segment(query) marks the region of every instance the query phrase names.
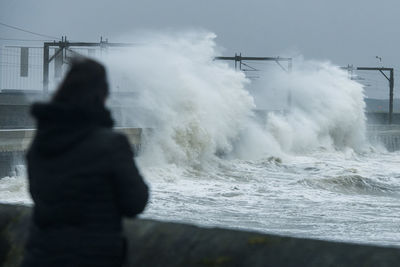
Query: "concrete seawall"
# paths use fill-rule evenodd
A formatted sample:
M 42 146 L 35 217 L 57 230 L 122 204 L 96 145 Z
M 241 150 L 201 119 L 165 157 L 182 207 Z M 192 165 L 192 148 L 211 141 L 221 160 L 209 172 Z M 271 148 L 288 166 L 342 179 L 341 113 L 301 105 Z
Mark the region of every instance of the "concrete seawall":
M 386 147 L 387 150 L 391 152 L 400 150 L 400 125 L 378 125 L 370 124 L 372 125 L 367 125 L 367 136 L 369 140 L 372 144 L 381 144 Z
M 24 155 L 32 140 L 35 134 L 35 129 L 0 129 L 0 179 L 5 176 L 13 175 L 16 171 L 15 165 L 16 166 L 24 163 Z M 124 128 L 120 127 L 114 129 L 123 133 L 128 137 L 130 142 L 135 153 L 137 153 L 140 149 L 142 141 L 142 133 L 143 129 L 139 128 Z
M 0 131 L 0 152 L 15 151 L 26 151 L 35 134 L 35 129 L 4 129 Z M 141 145 L 141 140 L 142 128 L 125 128 L 119 127 L 121 128 L 115 128 L 115 130 L 123 133 L 127 136 L 129 140 L 132 145 Z
M 13 175 L 16 170 L 15 166 L 24 163 L 24 154 L 30 143 L 36 131 L 32 129 L 0 129 L 0 179 L 5 176 Z M 400 125 L 367 125 L 367 137 L 372 144 L 381 144 L 385 146 L 388 151 L 396 151 L 400 150 Z M 142 139 L 142 133 L 143 129 L 139 128 L 126 128 L 120 127 L 115 130 L 125 133 L 129 139 L 136 154 L 140 150 Z M 151 129 L 144 129 L 147 131 L 151 131 Z
M 128 241 L 127 266 L 166 267 L 172 266 L 191 267 L 207 267 L 244 266 L 249 267 L 284 266 L 309 266 L 313 267 L 328 266 L 399 266 L 400 260 L 400 248 L 394 248 L 362 245 L 268 235 L 259 233 L 215 228 L 204 228 L 191 225 L 161 222 L 152 220 L 137 219 L 125 221 L 125 230 Z M 0 204 L 0 266 L 14 267 L 19 265 L 24 253 L 24 243 L 27 237 L 27 232 L 31 211 L 30 207 Z

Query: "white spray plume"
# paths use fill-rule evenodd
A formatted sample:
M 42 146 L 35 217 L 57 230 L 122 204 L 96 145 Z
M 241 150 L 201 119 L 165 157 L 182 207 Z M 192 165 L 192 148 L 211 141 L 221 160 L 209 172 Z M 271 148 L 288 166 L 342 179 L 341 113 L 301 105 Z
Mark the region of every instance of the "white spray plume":
M 258 81 L 258 89 L 253 91 L 256 96 L 257 104 L 266 107 L 270 106 L 277 110 L 277 102 L 279 107 L 285 110 L 284 114 L 273 112 L 269 113 L 266 122 L 266 129 L 279 144 L 281 149 L 286 152 L 302 153 L 320 148 L 329 149 L 336 149 L 351 148 L 355 150 L 363 150 L 365 143 L 365 108 L 363 86 L 359 83 L 349 79 L 346 72 L 328 62 L 305 61 L 300 59 L 295 62 L 293 71 L 289 74 L 282 71 L 271 71 L 264 73 L 262 81 Z
M 211 160 L 215 153 L 222 151 L 228 154 L 232 149 L 232 144 L 251 115 L 254 107 L 253 99 L 244 87 L 248 82 L 243 73 L 236 71 L 229 67 L 227 63 L 213 60 L 216 55 L 215 34 L 202 32 L 200 33 L 188 33 L 170 36 L 156 34 L 140 42 L 147 44 L 124 52 L 118 55 L 113 54 L 107 61 L 113 78 L 113 73 L 124 73 L 129 82 L 130 87 L 138 92 L 137 100 L 130 104 L 152 115 L 146 117 L 145 121 L 139 122 L 140 126 L 147 127 L 152 126 L 157 127 L 143 152 L 142 158 L 147 158 L 154 163 L 161 162 L 180 164 L 201 165 L 204 161 Z M 135 113 L 129 115 L 135 118 Z
M 151 127 L 155 129 L 149 138 L 141 157 L 142 164 L 173 163 L 179 165 L 200 166 L 215 159 L 215 154 L 222 152 L 227 156 L 251 159 L 295 153 L 306 153 L 320 148 L 337 150 L 345 148 L 360 149 L 365 141 L 365 123 L 363 95 L 363 87 L 358 83 L 349 79 L 345 72 L 329 63 L 299 60 L 294 63 L 294 71 L 289 75 L 280 69 L 259 74 L 262 78 L 252 86 L 243 73 L 235 70 L 223 62 L 213 60 L 217 54 L 214 34 L 206 32 L 191 32 L 178 34 L 148 34 L 138 41 L 143 44 L 132 49 L 113 54 L 105 61 L 109 67 L 111 80 L 118 76 L 125 80 L 124 90 L 131 90 L 138 93 L 135 99 L 127 99 L 125 105 L 131 105 L 133 109 L 124 116 L 132 118 L 139 127 Z M 266 120 L 261 123 L 254 118 L 255 101 L 248 91 L 254 93 L 258 107 L 269 110 L 281 109 L 281 112 L 269 112 Z M 291 97 L 290 109 L 287 103 L 289 93 Z

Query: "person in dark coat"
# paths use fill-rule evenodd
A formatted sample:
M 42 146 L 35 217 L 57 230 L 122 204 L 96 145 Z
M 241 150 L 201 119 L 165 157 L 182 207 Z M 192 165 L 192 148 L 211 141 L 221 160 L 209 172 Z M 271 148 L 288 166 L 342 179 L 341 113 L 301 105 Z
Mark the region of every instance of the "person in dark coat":
M 73 62 L 68 74 L 49 103 L 35 103 L 30 110 L 37 123 L 37 131 L 26 157 L 30 192 L 34 203 L 32 221 L 22 267 L 36 267 L 121 266 L 124 255 L 124 240 L 122 232 L 122 217 L 133 217 L 143 211 L 148 199 L 148 187 L 144 182 L 134 162 L 133 155 L 129 142 L 125 136 L 112 130 L 113 122 L 110 113 L 104 106 L 108 91 L 105 68 L 100 64 L 91 59 L 80 59 Z

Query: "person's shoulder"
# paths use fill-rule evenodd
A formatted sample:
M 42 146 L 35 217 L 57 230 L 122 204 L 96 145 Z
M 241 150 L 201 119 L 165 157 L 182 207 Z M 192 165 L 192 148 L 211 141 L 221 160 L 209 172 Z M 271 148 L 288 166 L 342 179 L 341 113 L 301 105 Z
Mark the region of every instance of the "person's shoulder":
M 101 128 L 93 132 L 92 137 L 92 138 L 96 139 L 100 139 L 104 141 L 113 142 L 123 142 L 128 139 L 127 138 L 123 133 L 119 132 L 114 129 L 110 128 Z
M 107 147 L 114 148 L 124 146 L 129 146 L 129 141 L 125 134 L 110 128 L 101 128 L 93 133 L 92 138 L 94 142 L 103 144 L 107 146 Z
M 115 130 L 107 129 L 109 130 L 104 130 L 98 133 L 98 137 L 100 142 L 96 142 L 97 144 L 101 142 L 100 146 L 102 146 L 102 150 L 107 154 L 112 155 L 113 159 L 119 162 L 123 161 L 134 156 L 132 148 L 128 138 L 124 133 Z

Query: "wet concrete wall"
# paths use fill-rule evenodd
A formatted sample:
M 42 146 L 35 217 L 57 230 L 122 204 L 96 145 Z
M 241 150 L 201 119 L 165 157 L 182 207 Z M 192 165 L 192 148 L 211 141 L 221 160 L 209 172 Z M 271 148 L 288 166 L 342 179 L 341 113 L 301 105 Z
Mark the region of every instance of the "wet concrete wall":
M 370 124 L 389 124 L 389 113 L 387 112 L 368 112 L 367 114 L 366 112 L 367 119 L 367 123 Z M 400 123 L 400 113 L 393 113 L 392 116 L 392 124 L 396 124 L 399 125 Z
M 35 122 L 30 115 L 30 107 L 33 102 L 47 101 L 50 96 L 44 94 L 40 91 L 5 90 L 0 90 L 0 129 L 31 129 L 35 127 Z M 138 115 L 132 111 L 136 111 L 132 106 L 132 101 L 128 100 L 133 99 L 137 96 L 135 93 L 125 92 L 114 92 L 109 100 L 109 106 L 112 111 L 113 118 L 115 119 L 115 127 L 138 127 L 123 114 L 133 114 Z
M 18 175 L 18 165 L 24 165 L 25 163 L 24 159 L 25 155 L 25 153 L 20 151 L 7 151 L 5 152 L 0 152 L 0 179 L 7 176 L 14 176 Z
M 369 124 L 368 126 L 367 124 L 367 135 L 368 139 L 372 145 L 382 144 L 387 150 L 391 152 L 400 150 L 400 125 L 396 124 L 390 125 Z
M 199 266 L 206 267 L 244 266 L 248 267 L 289 266 L 309 266 L 313 267 L 328 266 L 399 266 L 400 260 L 400 249 L 396 248 L 361 245 L 277 236 L 245 231 L 230 230 L 217 228 L 205 228 L 183 224 L 162 222 L 151 220 L 136 219 L 125 222 L 125 229 L 129 244 L 128 251 L 127 266 L 166 267 L 170 266 L 195 267 Z M 0 204 L 0 266 L 14 267 L 18 265 L 23 257 L 24 251 L 24 243 L 27 236 L 31 208 L 21 206 Z
M 7 176 L 15 176 L 15 175 L 19 168 L 19 165 L 25 165 L 25 155 L 26 151 L 30 144 L 35 134 L 35 130 L 29 129 L 0 129 L 0 178 Z M 142 138 L 142 132 L 145 131 L 151 134 L 151 129 L 131 128 L 115 128 L 116 131 L 119 131 L 125 134 L 130 142 L 133 150 L 136 156 L 140 152 L 141 148 Z

